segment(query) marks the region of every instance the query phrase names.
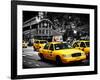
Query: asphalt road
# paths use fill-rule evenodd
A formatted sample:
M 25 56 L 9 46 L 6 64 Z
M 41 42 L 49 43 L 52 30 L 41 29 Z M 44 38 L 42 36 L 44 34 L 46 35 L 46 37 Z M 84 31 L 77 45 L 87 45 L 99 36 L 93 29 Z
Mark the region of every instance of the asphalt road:
M 33 47 L 29 47 L 27 48 L 23 48 L 23 68 L 32 68 L 45 67 L 52 67 L 57 66 L 46 61 L 41 61 L 40 57 L 38 56 L 38 52 L 34 51 Z
M 76 63 L 70 64 L 59 66 L 55 64 L 55 62 L 47 60 L 46 61 L 42 61 L 38 55 L 38 52 L 34 51 L 33 47 L 26 47 L 28 48 L 23 48 L 23 56 L 22 54 L 23 60 L 23 67 L 24 69 L 29 68 L 38 68 L 51 67 L 60 67 L 67 66 L 65 67 L 70 66 L 84 66 L 89 65 L 89 61 L 87 60 L 83 63 Z

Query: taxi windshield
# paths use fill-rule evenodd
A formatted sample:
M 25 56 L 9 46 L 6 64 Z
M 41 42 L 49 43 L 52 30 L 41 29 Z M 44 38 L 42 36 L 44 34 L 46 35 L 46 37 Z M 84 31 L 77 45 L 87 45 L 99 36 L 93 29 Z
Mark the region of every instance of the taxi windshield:
M 55 50 L 66 49 L 72 48 L 69 44 L 65 43 L 61 43 L 59 44 L 55 44 Z

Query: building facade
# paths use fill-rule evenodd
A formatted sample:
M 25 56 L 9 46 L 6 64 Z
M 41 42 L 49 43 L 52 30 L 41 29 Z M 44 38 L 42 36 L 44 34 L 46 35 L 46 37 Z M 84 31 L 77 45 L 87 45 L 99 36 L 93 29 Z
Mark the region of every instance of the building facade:
M 61 36 L 60 32 L 56 32 L 58 31 L 54 30 L 54 26 L 52 22 L 48 19 L 44 17 L 43 16 L 43 15 L 40 11 L 39 16 L 34 17 L 28 20 L 23 23 L 23 32 L 24 38 L 34 39 L 32 38 L 36 39 L 45 40 L 52 41 L 52 37 L 56 35 L 59 36 L 60 35 Z

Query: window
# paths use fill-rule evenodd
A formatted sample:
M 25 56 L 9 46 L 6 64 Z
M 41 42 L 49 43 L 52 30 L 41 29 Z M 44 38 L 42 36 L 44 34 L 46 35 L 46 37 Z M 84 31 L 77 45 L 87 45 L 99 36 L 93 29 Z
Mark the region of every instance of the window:
M 48 30 L 46 30 L 46 34 L 48 34 Z
M 41 29 L 43 27 L 43 23 L 41 23 Z
M 41 30 L 39 30 L 39 34 L 41 34 Z
M 30 26 L 26 26 L 28 27 L 24 27 L 23 30 L 23 31 L 30 30 Z
M 90 43 L 89 42 L 85 42 L 86 46 L 89 47 L 90 47 Z
M 42 31 L 42 34 L 44 34 L 44 28 Z
M 49 35 L 51 35 L 51 31 L 49 29 Z
M 50 26 L 50 24 L 48 22 L 48 27 L 47 28 L 51 27 Z
M 49 48 L 49 44 L 46 44 L 44 47 L 44 49 L 48 49 Z
M 35 41 L 35 43 L 39 43 L 39 41 Z
M 58 43 L 60 44 L 55 44 L 55 50 L 66 49 L 72 48 L 71 47 L 71 46 L 65 43 Z
M 54 48 L 52 43 L 50 46 L 50 50 L 52 50 L 53 52 Z
M 80 42 L 75 42 L 73 46 L 75 49 L 75 47 L 79 47 L 78 43 Z
M 80 47 L 85 47 L 85 43 L 83 42 L 81 42 Z
M 32 29 L 37 29 L 37 25 L 32 25 Z

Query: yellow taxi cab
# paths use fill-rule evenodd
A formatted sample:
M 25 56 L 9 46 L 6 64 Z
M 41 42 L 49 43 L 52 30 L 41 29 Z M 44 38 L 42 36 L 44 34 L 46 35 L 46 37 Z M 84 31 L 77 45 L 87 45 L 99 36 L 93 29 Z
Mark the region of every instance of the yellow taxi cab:
M 90 53 L 90 45 L 89 40 L 79 40 L 77 41 L 76 41 L 72 44 L 73 48 L 79 49 L 85 52 L 86 56 L 89 57 Z
M 23 40 L 22 45 L 23 48 L 27 48 L 28 44 L 27 42 Z
M 43 48 L 47 42 L 46 40 L 35 40 L 33 46 L 34 50 L 37 51 L 41 48 Z
M 38 54 L 42 60 L 46 59 L 56 61 L 56 65 L 57 63 L 58 65 L 64 63 L 64 64 L 69 63 L 82 61 L 86 60 L 86 56 L 84 52 L 80 50 L 74 49 L 68 44 L 67 43 L 59 42 L 52 42 L 48 43 L 44 46 L 45 47 L 40 49 Z

